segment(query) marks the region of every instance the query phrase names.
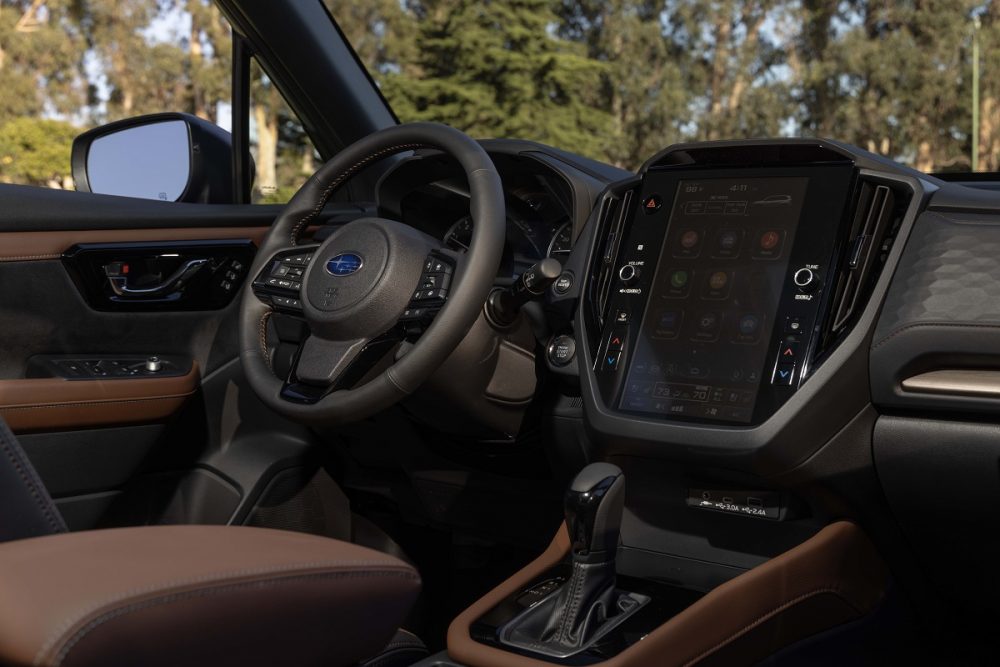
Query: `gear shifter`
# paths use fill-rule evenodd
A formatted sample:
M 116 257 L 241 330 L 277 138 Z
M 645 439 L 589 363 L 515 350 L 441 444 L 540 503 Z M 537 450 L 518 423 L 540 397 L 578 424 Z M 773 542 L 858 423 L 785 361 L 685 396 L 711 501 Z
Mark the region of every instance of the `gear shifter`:
M 576 476 L 565 496 L 566 521 L 571 541 L 572 572 L 569 579 L 551 596 L 509 623 L 502 635 L 504 642 L 557 657 L 566 657 L 580 651 L 649 599 L 620 591 L 616 587 L 615 559 L 617 550 L 624 504 L 625 478 L 619 467 L 606 463 L 595 463 L 587 466 Z

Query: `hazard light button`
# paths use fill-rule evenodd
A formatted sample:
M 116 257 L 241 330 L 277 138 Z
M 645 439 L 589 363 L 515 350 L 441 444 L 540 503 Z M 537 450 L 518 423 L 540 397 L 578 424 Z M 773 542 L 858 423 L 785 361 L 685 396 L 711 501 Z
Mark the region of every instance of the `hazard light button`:
M 642 203 L 643 210 L 648 214 L 654 213 L 660 209 L 662 205 L 662 198 L 656 194 L 652 194 L 645 198 Z

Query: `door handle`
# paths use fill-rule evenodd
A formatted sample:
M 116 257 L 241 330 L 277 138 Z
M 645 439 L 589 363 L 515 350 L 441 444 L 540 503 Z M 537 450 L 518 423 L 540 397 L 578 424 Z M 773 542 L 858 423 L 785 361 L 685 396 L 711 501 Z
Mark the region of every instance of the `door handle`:
M 145 298 L 163 296 L 179 291 L 210 260 L 202 258 L 186 261 L 168 277 L 158 284 L 140 288 L 128 286 L 127 275 L 123 273 L 121 269 L 124 263 L 116 262 L 104 266 L 106 275 L 113 291 L 119 297 L 133 297 Z

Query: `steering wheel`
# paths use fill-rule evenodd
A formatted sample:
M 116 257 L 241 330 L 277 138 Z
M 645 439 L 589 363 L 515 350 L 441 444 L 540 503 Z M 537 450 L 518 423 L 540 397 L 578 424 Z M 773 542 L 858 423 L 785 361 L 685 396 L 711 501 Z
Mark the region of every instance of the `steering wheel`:
M 359 420 L 386 408 L 414 392 L 444 362 L 473 326 L 491 289 L 501 259 L 506 229 L 504 196 L 498 172 L 483 148 L 462 132 L 438 123 L 411 123 L 380 130 L 342 150 L 310 177 L 279 214 L 261 245 L 250 273 L 254 278 L 252 288 L 244 291 L 239 312 L 240 357 L 249 384 L 267 406 L 290 419 L 315 424 L 336 424 Z M 374 217 L 361 218 L 341 226 L 320 245 L 301 245 L 300 237 L 337 188 L 363 168 L 390 155 L 419 148 L 433 148 L 452 156 L 462 167 L 468 180 L 473 233 L 467 253 L 461 254 L 445 248 L 439 240 L 400 222 Z M 292 360 L 290 375 L 278 378 L 273 358 L 276 342 L 269 331 L 269 320 L 275 311 L 301 316 L 308 330 Z

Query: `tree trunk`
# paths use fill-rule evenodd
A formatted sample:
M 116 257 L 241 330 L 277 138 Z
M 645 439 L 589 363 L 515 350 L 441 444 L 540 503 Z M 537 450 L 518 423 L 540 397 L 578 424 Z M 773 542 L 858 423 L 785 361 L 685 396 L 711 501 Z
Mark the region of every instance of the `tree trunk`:
M 277 189 L 277 175 L 276 170 L 277 158 L 278 122 L 276 114 L 270 113 L 265 106 L 258 104 L 254 106 L 254 117 L 256 126 L 257 142 L 256 171 L 258 189 L 262 195 L 267 196 L 274 194 Z
M 732 29 L 731 2 L 724 2 L 717 12 L 714 28 L 714 51 L 712 61 L 710 84 L 710 101 L 706 132 L 706 138 L 710 140 L 718 139 L 722 136 L 720 127 L 723 111 L 723 90 L 726 78 Z
M 997 98 L 992 95 L 984 95 L 981 102 L 980 109 L 979 146 L 979 169 L 985 171 L 1000 171 L 1000 116 L 1000 105 Z
M 205 92 L 199 82 L 199 74 L 204 65 L 203 47 L 201 42 L 202 26 L 200 22 L 200 14 L 197 7 L 190 7 L 190 3 L 198 3 L 200 0 L 190 0 L 189 7 L 189 14 L 191 18 L 191 27 L 189 41 L 191 74 L 190 78 L 191 84 L 191 108 L 194 115 L 209 121 L 213 120 L 206 107 Z

